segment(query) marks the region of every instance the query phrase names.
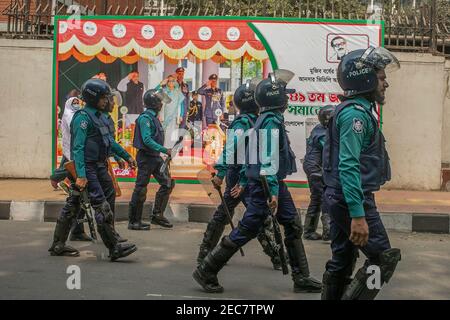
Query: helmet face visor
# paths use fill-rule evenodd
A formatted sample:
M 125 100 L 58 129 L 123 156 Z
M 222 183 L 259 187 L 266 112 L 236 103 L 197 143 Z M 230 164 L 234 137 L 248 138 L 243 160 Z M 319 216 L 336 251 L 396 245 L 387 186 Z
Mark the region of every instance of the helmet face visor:
M 117 104 L 120 107 L 122 104 L 123 103 L 121 93 L 115 90 L 114 90 L 110 93 L 112 94 L 107 95 L 107 97 L 111 106 L 111 110 L 113 106 Z
M 400 64 L 397 58 L 388 50 L 382 47 L 375 48 L 370 46 L 364 53 L 361 57 L 360 62 L 364 65 L 373 67 L 375 69 L 381 69 L 386 71 L 384 72 L 394 72 L 400 68 Z
M 172 102 L 172 100 L 164 91 L 160 90 L 157 90 L 154 95 L 161 100 L 162 103 L 167 104 Z
M 294 77 L 295 75 L 296 74 L 291 71 L 284 69 L 278 69 L 274 71 L 273 74 L 274 75 L 276 80 L 281 80 L 285 82 L 287 85 Z
M 272 73 L 268 76 L 275 81 L 280 80 L 287 84 L 294 78 L 295 74 L 292 72 L 288 70 L 282 69 L 277 69 Z M 256 77 L 252 79 L 251 78 L 249 85 L 249 89 L 251 90 L 255 90 L 257 86 L 263 79 L 260 77 Z M 294 91 L 291 93 L 295 93 L 295 90 L 291 89 L 285 89 L 288 91 Z M 292 92 L 288 92 L 286 93 L 290 93 Z
M 247 81 L 248 89 L 251 90 L 255 91 L 257 86 L 263 79 L 260 77 L 255 77 L 253 78 L 249 81 Z
M 286 84 L 286 86 L 294 77 L 295 75 L 296 74 L 291 71 L 284 69 L 277 69 L 271 75 L 272 79 L 276 80 L 280 80 Z M 285 88 L 285 93 L 288 94 L 292 94 L 296 92 L 295 89 L 291 89 Z

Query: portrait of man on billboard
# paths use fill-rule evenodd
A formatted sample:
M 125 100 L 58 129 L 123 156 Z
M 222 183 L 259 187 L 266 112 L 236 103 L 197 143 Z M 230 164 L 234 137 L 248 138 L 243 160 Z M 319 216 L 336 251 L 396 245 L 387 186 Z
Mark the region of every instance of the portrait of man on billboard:
M 347 42 L 345 38 L 341 36 L 337 36 L 333 38 L 332 38 L 330 42 L 331 48 L 334 50 L 329 51 L 330 55 L 328 59 L 331 62 L 339 62 L 342 58 L 342 57 L 348 53 Z

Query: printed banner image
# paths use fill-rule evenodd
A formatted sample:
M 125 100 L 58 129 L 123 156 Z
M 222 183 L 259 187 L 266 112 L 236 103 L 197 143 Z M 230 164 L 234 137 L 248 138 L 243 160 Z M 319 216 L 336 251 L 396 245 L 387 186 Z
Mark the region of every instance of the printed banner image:
M 341 58 L 350 51 L 381 45 L 383 30 L 382 23 L 357 20 L 333 20 L 254 18 L 242 19 L 238 17 L 230 18 L 133 17 L 126 19 L 118 17 L 87 17 L 75 22 L 62 16 L 57 19 L 57 33 L 55 37 L 54 55 L 55 59 L 53 120 L 53 168 L 58 167 L 63 159 L 71 156 L 67 148 L 68 135 L 67 124 L 74 112 L 74 97 L 79 97 L 82 84 L 90 78 L 97 78 L 107 81 L 114 93 L 114 106 L 111 116 L 115 125 L 115 140 L 135 158 L 137 150 L 133 146 L 136 118 L 144 111 L 143 94 L 150 89 L 161 89 L 171 98 L 171 102 L 165 103 L 159 115 L 165 134 L 164 146 L 171 149 L 180 135 L 184 136 L 180 152 L 173 160 L 171 166 L 171 175 L 180 182 L 197 183 L 198 172 L 212 166 L 218 159 L 226 142 L 227 129 L 239 113 L 233 104 L 233 92 L 243 83 L 256 77 L 264 78 L 275 69 L 286 69 L 295 73 L 295 77 L 289 82 L 288 87 L 295 89 L 295 93 L 289 95 L 289 106 L 284 115 L 292 146 L 297 158 L 298 172 L 287 178 L 292 186 L 306 186 L 306 178 L 301 163 L 306 151 L 306 141 L 311 131 L 318 122 L 317 115 L 320 109 L 327 105 L 338 105 L 341 91 L 337 81 L 336 71 Z M 114 172 L 120 181 L 133 181 L 137 175 L 135 170 L 121 169 L 111 157 Z

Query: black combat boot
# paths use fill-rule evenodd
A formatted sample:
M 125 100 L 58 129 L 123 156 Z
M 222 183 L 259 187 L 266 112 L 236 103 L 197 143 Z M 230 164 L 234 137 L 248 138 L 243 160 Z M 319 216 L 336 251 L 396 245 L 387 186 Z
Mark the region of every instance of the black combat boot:
M 322 235 L 322 240 L 327 241 L 331 240 L 330 237 L 330 217 L 328 213 L 322 213 L 321 219 L 323 228 Z
M 224 237 L 218 246 L 217 246 L 210 252 L 193 273 L 193 277 L 195 281 L 201 285 L 204 290 L 208 293 L 221 293 L 225 290 L 218 282 L 217 274 L 234 254 L 239 250 L 239 246 L 232 242 L 228 237 Z
M 79 256 L 79 251 L 72 247 L 65 244 L 67 240 L 71 227 L 72 219 L 65 216 L 60 216 L 57 221 L 54 233 L 54 237 L 52 246 L 48 250 L 52 256 L 72 256 L 74 257 Z
M 130 243 L 117 243 L 115 247 L 114 247 L 112 251 L 110 249 L 110 260 L 113 262 L 120 258 L 124 258 L 137 251 L 137 248 L 134 244 Z
M 318 240 L 322 239 L 322 236 L 316 232 L 318 223 L 318 216 L 310 213 L 311 212 L 308 212 L 305 217 L 303 238 L 306 240 Z M 309 209 L 308 207 L 308 211 L 310 211 Z
M 129 220 L 128 229 L 131 230 L 137 230 L 141 231 L 143 230 L 145 231 L 150 230 L 150 225 L 142 222 L 142 217 L 143 203 L 138 203 L 137 205 L 133 205 L 130 201 L 129 208 Z
M 162 215 L 163 214 L 157 215 L 153 214 L 151 217 L 151 224 L 159 225 L 160 226 L 166 228 L 173 228 L 173 224 L 166 218 Z
M 155 197 L 155 201 L 153 209 L 153 213 L 150 218 L 150 220 L 151 224 L 160 225 L 161 227 L 168 228 L 172 228 L 173 226 L 168 219 L 164 217 L 164 213 L 167 206 L 170 195 L 171 189 L 169 190 L 161 191 L 163 192 L 158 191 Z
M 341 300 L 343 294 L 347 287 L 351 283 L 351 278 L 346 277 L 342 277 L 334 273 L 329 272 L 325 271 L 323 275 L 322 283 L 323 285 L 322 291 L 321 300 Z
M 100 235 L 105 245 L 109 250 L 109 256 L 111 261 L 116 261 L 117 259 L 125 257 L 135 252 L 137 248 L 134 244 L 130 243 L 119 243 L 115 235 L 114 230 L 111 224 L 107 222 L 102 223 L 97 225 L 98 232 Z
M 80 241 L 87 242 L 92 241 L 92 238 L 85 233 L 83 232 L 84 233 L 77 234 L 71 233 L 70 237 L 70 241 Z
M 322 288 L 321 282 L 310 275 L 308 263 L 304 247 L 301 239 L 296 239 L 291 240 L 285 239 L 285 243 L 292 271 L 292 278 L 294 282 L 294 292 L 299 293 L 303 292 L 314 293 L 320 293 Z
M 92 238 L 88 236 L 85 232 L 84 226 L 83 222 L 79 223 L 74 219 L 75 222 L 73 224 L 70 235 L 70 241 L 92 241 Z
M 208 254 L 218 243 L 223 233 L 225 227 L 224 225 L 213 220 L 208 223 L 201 245 L 200 243 L 200 248 L 197 259 L 197 265 L 200 265 L 203 260 Z
M 116 219 L 115 212 L 114 210 L 113 212 L 113 216 L 112 221 L 113 231 L 116 238 L 119 243 L 127 242 L 129 240 L 125 238 L 122 238 L 118 232 L 117 232 L 115 224 Z M 113 206 L 115 209 L 115 202 Z M 110 206 L 112 207 L 111 204 Z
M 129 240 L 125 238 L 122 238 L 115 228 L 114 226 L 114 231 L 113 231 L 115 236 L 117 240 L 117 242 L 122 243 L 126 242 Z

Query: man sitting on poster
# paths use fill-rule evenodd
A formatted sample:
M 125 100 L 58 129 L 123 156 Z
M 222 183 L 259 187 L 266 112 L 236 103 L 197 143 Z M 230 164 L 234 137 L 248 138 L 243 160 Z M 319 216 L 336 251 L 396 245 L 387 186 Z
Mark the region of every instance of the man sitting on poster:
M 123 79 L 119 83 L 117 87 L 118 90 L 125 93 L 125 105 L 128 109 L 128 114 L 140 114 L 143 110 L 143 106 L 142 99 L 144 91 L 144 87 L 143 83 L 139 81 L 139 71 L 132 71 Z
M 213 74 L 209 76 L 209 82 L 203 85 L 202 87 L 198 89 L 198 94 L 205 96 L 205 104 L 203 110 L 203 125 L 205 130 L 209 124 L 213 124 L 217 122 L 218 117 L 215 112 L 220 109 L 223 115 L 225 108 L 224 99 L 222 91 L 218 86 L 218 78 L 217 74 Z

